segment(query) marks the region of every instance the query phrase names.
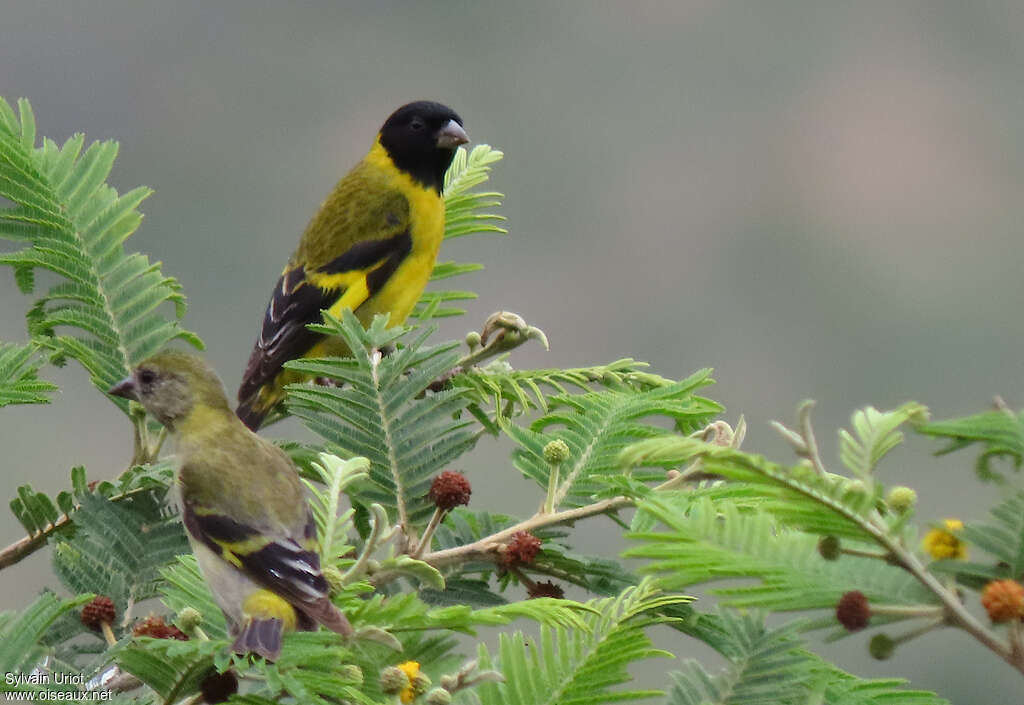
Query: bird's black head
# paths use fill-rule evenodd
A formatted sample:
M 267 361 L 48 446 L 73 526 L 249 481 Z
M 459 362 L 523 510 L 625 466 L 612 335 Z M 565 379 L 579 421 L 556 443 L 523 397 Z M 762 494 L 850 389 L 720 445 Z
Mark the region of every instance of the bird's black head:
M 419 101 L 405 105 L 394 112 L 386 121 L 380 131 L 380 141 L 397 167 L 425 186 L 441 192 L 444 176 L 459 145 L 470 141 L 463 128 L 463 121 L 453 110 L 439 103 L 427 101 Z

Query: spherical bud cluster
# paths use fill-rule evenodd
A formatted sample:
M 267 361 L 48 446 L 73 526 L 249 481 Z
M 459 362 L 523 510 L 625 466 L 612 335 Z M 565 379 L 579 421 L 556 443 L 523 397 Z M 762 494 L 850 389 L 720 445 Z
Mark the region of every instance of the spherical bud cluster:
M 449 705 L 452 701 L 452 695 L 448 690 L 441 688 L 434 688 L 425 696 L 425 705 Z
M 404 669 L 397 666 L 390 666 L 381 670 L 379 683 L 381 691 L 386 694 L 397 694 L 410 687 L 410 680 Z
M 562 587 L 550 581 L 534 583 L 528 590 L 528 595 L 529 599 L 542 598 L 547 597 L 559 599 L 564 599 L 564 592 Z
M 570 454 L 570 450 L 567 444 L 562 439 L 557 439 L 547 443 L 543 449 L 543 454 L 545 461 L 552 465 L 559 465 L 567 460 Z
M 1007 579 L 988 582 L 981 595 L 981 602 L 992 621 L 996 623 L 1001 623 L 1021 619 L 1024 615 L 1024 586 L 1014 580 Z
M 917 497 L 917 493 L 911 488 L 903 486 L 892 487 L 888 494 L 886 501 L 890 508 L 895 512 L 901 514 L 905 513 L 910 510 L 916 505 Z
M 230 670 L 223 673 L 212 673 L 205 678 L 200 684 L 200 691 L 203 698 L 202 702 L 210 704 L 221 703 L 226 702 L 232 695 L 237 693 L 238 689 L 238 680 L 234 673 Z
M 413 679 L 412 677 L 410 687 L 405 691 L 400 696 L 403 703 L 408 703 L 422 695 L 430 689 L 432 682 L 429 676 L 420 670 Z
M 860 630 L 868 625 L 870 617 L 870 606 L 867 598 L 861 591 L 849 591 L 842 596 L 837 604 L 836 611 L 836 617 L 841 625 L 851 632 Z
M 533 563 L 541 547 L 541 540 L 530 533 L 525 531 L 521 531 L 514 534 L 503 555 L 503 561 L 507 566 L 518 565 L 528 565 Z
M 818 551 L 822 558 L 828 561 L 834 561 L 838 559 L 841 554 L 841 546 L 839 538 L 835 536 L 829 535 L 821 538 L 817 545 Z
M 82 609 L 81 616 L 81 620 L 83 624 L 93 630 L 98 631 L 102 623 L 111 624 L 115 621 L 116 615 L 116 611 L 113 601 L 108 597 L 102 595 L 98 595 Z
M 480 347 L 481 343 L 481 336 L 479 332 L 471 331 L 465 335 L 465 344 L 469 347 L 471 351 Z
M 176 626 L 166 624 L 164 617 L 154 616 L 152 615 L 135 624 L 132 631 L 134 636 L 145 636 L 160 639 L 173 639 L 183 641 L 188 640 L 188 636 Z
M 186 607 L 179 612 L 176 619 L 177 624 L 187 633 L 191 633 L 201 625 L 203 621 L 201 613 L 197 610 L 191 607 Z
M 894 640 L 886 634 L 881 633 L 873 636 L 869 643 L 869 652 L 872 657 L 878 660 L 887 660 L 892 656 L 896 648 L 896 644 Z
M 928 531 L 922 541 L 922 548 L 935 560 L 950 559 L 962 560 L 967 558 L 967 546 L 957 535 L 963 528 L 963 522 L 957 519 L 946 519 L 943 523 L 943 528 L 935 528 Z
M 461 505 L 466 505 L 470 502 L 471 486 L 467 478 L 461 473 L 455 471 L 447 470 L 435 477 L 429 491 L 429 497 L 439 509 L 447 511 Z
M 362 684 L 364 678 L 362 669 L 358 666 L 354 664 L 346 664 L 341 667 L 338 676 L 343 680 L 353 682 L 358 684 Z

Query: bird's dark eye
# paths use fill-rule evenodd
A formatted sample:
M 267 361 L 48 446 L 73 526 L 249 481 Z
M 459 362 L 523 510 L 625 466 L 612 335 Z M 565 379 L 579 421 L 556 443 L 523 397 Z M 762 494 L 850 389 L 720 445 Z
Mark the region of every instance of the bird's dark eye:
M 421 131 L 425 128 L 425 124 L 423 120 L 415 116 L 410 123 L 410 128 L 415 131 Z
M 156 378 L 156 373 L 152 370 L 148 369 L 144 369 L 140 371 L 139 376 L 140 382 L 144 385 L 152 385 Z

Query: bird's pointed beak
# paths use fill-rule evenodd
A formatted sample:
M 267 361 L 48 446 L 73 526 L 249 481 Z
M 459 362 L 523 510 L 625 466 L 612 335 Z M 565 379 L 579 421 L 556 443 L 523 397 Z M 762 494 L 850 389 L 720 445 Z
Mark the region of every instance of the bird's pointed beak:
M 127 377 L 111 387 L 108 391 L 109 395 L 125 398 L 131 400 L 138 401 L 138 395 L 133 377 Z
M 463 127 L 454 120 L 450 120 L 437 134 L 436 142 L 437 148 L 453 149 L 462 144 L 468 143 L 470 141 L 468 136 Z

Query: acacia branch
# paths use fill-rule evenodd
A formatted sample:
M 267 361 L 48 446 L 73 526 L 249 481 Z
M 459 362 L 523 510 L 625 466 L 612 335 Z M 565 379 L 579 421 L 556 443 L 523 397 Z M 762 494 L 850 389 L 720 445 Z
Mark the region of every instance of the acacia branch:
M 39 532 L 23 537 L 0 550 L 0 571 L 19 562 L 46 545 L 48 538 L 62 528 L 72 523 L 71 516 L 66 514 L 56 521 L 51 523 Z M 109 497 L 111 502 L 122 501 L 140 492 L 147 491 L 153 488 L 137 488 L 127 492 Z M 76 506 L 74 512 L 80 507 Z

